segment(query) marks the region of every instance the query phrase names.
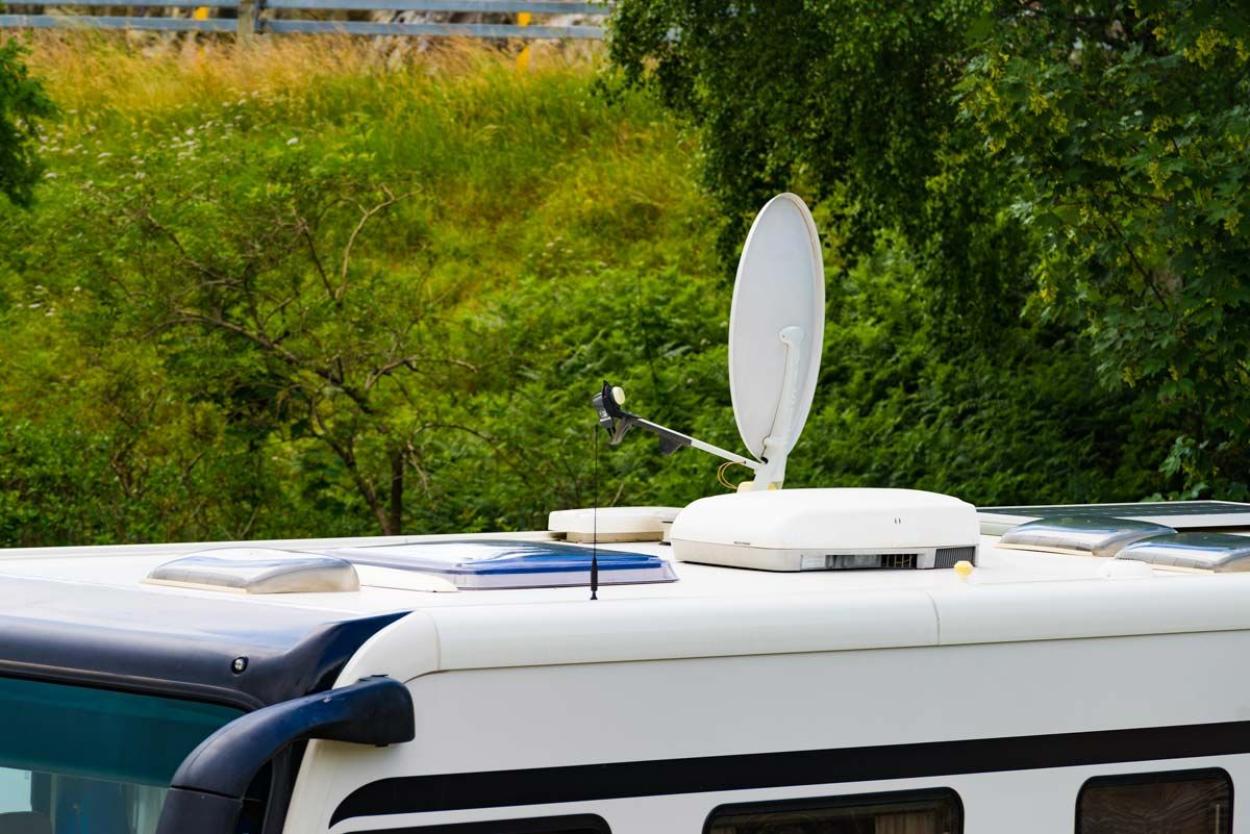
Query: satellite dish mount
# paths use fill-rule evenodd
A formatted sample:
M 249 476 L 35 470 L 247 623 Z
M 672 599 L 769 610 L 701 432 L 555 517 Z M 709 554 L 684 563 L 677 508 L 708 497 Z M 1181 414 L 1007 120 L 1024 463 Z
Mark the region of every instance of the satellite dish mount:
M 745 457 L 645 419 L 624 410 L 624 390 L 607 382 L 593 400 L 601 426 L 609 432 L 611 445 L 619 444 L 630 430 L 636 427 L 658 435 L 664 455 L 689 446 L 747 467 L 755 473 L 754 480 L 742 488 L 770 489 L 782 486 L 787 460 L 807 420 L 817 380 L 824 325 L 824 276 L 819 239 L 812 216 L 800 197 L 783 193 L 766 204 L 755 219 L 740 258 L 730 315 L 729 372 L 732 401 L 739 432 L 752 457 Z

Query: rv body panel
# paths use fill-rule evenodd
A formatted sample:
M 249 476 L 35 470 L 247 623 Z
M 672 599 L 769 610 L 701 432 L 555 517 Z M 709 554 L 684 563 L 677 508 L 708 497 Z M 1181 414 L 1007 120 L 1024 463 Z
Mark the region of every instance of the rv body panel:
M 1081 784 L 1090 776 L 1217 766 L 1250 779 L 1250 688 L 1250 671 L 1215 659 L 1236 657 L 1250 648 L 1250 632 L 1227 632 L 674 660 L 461 670 L 423 675 L 408 681 L 417 709 L 417 743 L 378 751 L 316 741 L 308 749 L 295 792 L 288 831 L 379 831 L 448 823 L 596 812 L 616 831 L 695 831 L 718 804 L 933 788 L 954 788 L 966 807 L 965 832 L 1065 830 Z M 1054 805 L 1031 800 L 1033 789 L 1066 797 Z M 1006 788 L 1017 791 L 1009 801 L 995 797 Z

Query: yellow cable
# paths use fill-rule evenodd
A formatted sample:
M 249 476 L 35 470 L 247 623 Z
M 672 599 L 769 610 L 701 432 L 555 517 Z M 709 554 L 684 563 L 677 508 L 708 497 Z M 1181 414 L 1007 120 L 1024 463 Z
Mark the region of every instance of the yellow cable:
M 741 465 L 734 461 L 726 461 L 718 467 L 717 474 L 717 478 L 720 484 L 731 491 L 737 492 L 739 487 L 731 482 L 726 478 L 725 473 L 730 466 Z

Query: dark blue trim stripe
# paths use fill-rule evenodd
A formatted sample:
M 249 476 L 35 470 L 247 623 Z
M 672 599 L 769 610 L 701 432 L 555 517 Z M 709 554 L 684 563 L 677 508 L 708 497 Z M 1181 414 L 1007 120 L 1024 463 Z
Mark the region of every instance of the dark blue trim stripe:
M 914 778 L 1250 753 L 1250 722 L 1224 723 L 800 751 L 552 767 L 531 769 L 426 775 L 390 778 L 367 784 L 349 794 L 336 808 L 330 823 L 366 816 L 550 804 L 652 796 Z

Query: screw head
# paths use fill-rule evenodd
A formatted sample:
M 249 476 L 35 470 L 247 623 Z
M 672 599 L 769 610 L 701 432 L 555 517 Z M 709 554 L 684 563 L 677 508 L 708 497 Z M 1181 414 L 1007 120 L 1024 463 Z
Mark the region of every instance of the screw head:
M 240 674 L 245 671 L 248 665 L 248 658 L 244 656 L 241 656 L 234 659 L 231 664 L 231 670 L 236 674 Z

